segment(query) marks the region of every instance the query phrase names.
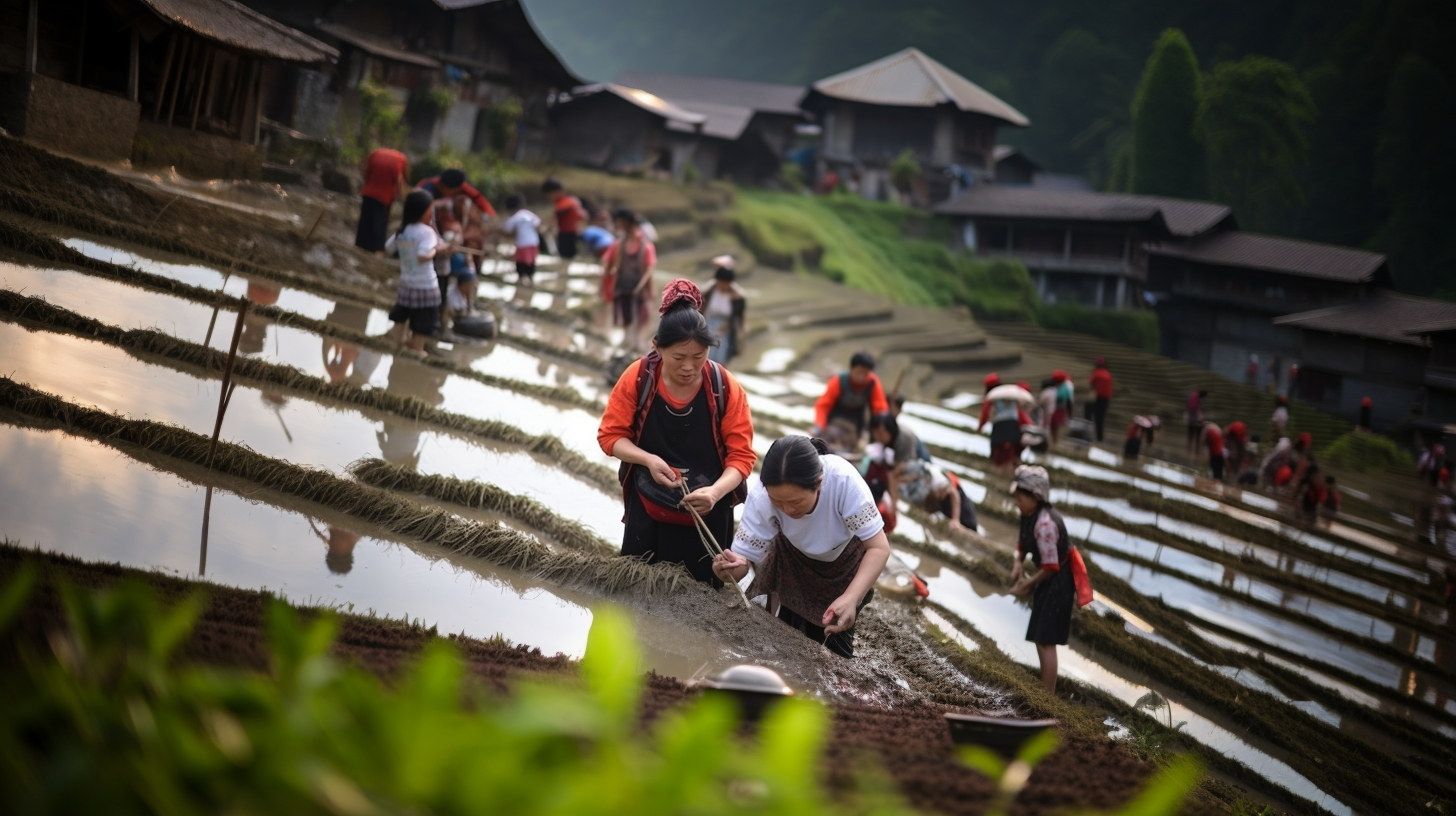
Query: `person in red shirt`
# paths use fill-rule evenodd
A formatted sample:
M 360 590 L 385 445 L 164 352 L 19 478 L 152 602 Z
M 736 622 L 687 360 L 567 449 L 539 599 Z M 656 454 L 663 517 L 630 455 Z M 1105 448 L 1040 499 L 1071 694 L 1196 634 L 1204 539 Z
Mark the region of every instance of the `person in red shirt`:
M 1203 441 L 1208 450 L 1210 468 L 1212 476 L 1215 480 L 1223 481 L 1225 474 L 1225 455 L 1224 434 L 1217 424 L 1209 420 L 1205 420 L 1203 427 Z
M 1104 358 L 1098 357 L 1095 361 L 1093 371 L 1089 379 L 1091 389 L 1094 395 L 1093 414 L 1096 442 L 1102 442 L 1104 438 L 1104 429 L 1107 412 L 1113 393 L 1113 380 Z
M 824 392 L 815 404 L 815 436 L 828 433 L 831 421 L 840 420 L 853 427 L 855 434 L 850 446 L 856 445 L 865 431 L 867 415 L 889 413 L 889 404 L 881 382 L 874 372 L 875 360 L 868 352 L 860 351 L 852 355 L 848 372 L 835 376 L 828 381 Z
M 566 192 L 561 182 L 553 178 L 548 178 L 542 185 L 542 191 L 552 202 L 556 220 L 556 242 L 558 255 L 564 263 L 563 275 L 569 270 L 572 261 L 577 255 L 581 232 L 588 220 L 588 213 L 579 198 Z
M 409 189 L 406 180 L 409 165 L 408 159 L 402 152 L 387 148 L 378 148 L 370 153 L 361 168 L 364 182 L 361 192 L 362 203 L 356 237 L 356 246 L 382 256 L 387 237 L 389 216 L 393 203 Z
M 1227 443 L 1226 457 L 1230 473 L 1235 481 L 1242 475 L 1247 465 L 1247 428 L 1245 423 L 1241 421 L 1236 421 L 1229 424 L 1224 430 Z

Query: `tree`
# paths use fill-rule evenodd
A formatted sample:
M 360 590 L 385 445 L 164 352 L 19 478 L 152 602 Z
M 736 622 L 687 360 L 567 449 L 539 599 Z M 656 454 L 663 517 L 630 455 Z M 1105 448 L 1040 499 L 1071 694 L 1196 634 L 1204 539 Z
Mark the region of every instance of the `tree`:
M 1452 192 L 1456 187 L 1456 161 L 1450 150 L 1456 135 L 1456 89 L 1432 64 L 1417 56 L 1409 55 L 1397 66 L 1391 78 L 1378 141 L 1375 182 L 1383 208 L 1388 214 L 1372 242 L 1375 247 L 1389 254 L 1397 283 L 1402 290 L 1456 297 L 1456 284 L 1451 281 L 1451 270 L 1456 267 L 1456 241 L 1451 230 Z
M 1128 111 L 1128 85 L 1125 79 L 1129 61 L 1117 50 L 1103 43 L 1094 33 L 1082 28 L 1073 28 L 1062 34 L 1046 53 L 1042 61 L 1038 93 L 1035 100 L 1034 127 L 1027 132 L 1025 139 L 1035 151 L 1035 157 L 1049 170 L 1066 173 L 1087 173 L 1095 183 L 1104 183 L 1108 175 L 1108 143 L 1126 131 Z
M 1296 169 L 1306 159 L 1309 143 L 1302 127 L 1315 119 L 1317 111 L 1310 94 L 1297 72 L 1289 65 L 1265 56 L 1249 56 L 1239 61 L 1219 64 L 1209 78 L 1197 119 L 1208 151 L 1210 189 L 1216 198 L 1233 206 L 1245 228 L 1266 229 L 1275 208 L 1304 201 Z
M 1206 198 L 1206 176 L 1203 145 L 1195 126 L 1201 97 L 1201 78 L 1196 58 L 1185 36 L 1178 29 L 1167 29 L 1160 37 L 1147 63 L 1131 110 L 1133 139 L 1130 184 L 1132 192 L 1195 199 Z

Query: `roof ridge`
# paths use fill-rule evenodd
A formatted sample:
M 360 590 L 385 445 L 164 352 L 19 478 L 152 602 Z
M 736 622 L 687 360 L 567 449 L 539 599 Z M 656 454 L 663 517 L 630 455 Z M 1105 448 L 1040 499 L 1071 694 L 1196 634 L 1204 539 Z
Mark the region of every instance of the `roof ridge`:
M 955 95 L 947 85 L 937 68 L 943 66 L 932 58 L 912 45 L 907 50 L 947 99 L 944 100 L 960 107 Z

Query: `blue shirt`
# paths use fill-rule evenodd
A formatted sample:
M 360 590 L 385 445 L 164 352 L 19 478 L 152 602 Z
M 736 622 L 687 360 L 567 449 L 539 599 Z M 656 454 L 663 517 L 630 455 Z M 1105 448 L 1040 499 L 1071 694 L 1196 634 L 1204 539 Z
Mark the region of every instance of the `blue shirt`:
M 589 248 L 598 253 L 613 245 L 616 241 L 615 236 L 607 229 L 594 225 L 586 228 L 581 234 L 582 240 Z

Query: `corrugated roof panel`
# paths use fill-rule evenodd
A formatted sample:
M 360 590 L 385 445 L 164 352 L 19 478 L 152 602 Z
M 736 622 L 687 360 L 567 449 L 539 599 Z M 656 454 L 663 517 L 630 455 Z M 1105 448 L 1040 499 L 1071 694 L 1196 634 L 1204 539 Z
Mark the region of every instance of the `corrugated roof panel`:
M 940 104 L 953 104 L 961 110 L 991 116 L 1018 126 L 1028 126 L 1030 122 L 1023 114 L 974 83 L 913 47 L 867 64 L 815 82 L 812 88 L 825 96 L 870 104 L 924 107 L 933 107 Z

